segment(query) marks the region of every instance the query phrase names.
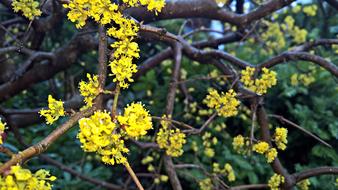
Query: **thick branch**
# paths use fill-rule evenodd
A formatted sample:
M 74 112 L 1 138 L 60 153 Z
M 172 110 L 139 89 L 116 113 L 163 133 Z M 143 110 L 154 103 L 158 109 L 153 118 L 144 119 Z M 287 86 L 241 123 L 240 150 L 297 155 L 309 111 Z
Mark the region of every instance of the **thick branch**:
M 75 124 L 76 124 L 78 120 L 84 117 L 88 116 L 92 114 L 95 108 L 91 108 L 91 109 L 81 112 L 77 113 L 73 116 L 65 123 L 63 124 L 38 143 L 20 152 L 12 157 L 13 158 L 0 166 L 0 174 L 4 173 L 7 170 L 13 165 L 14 165 L 30 158 L 37 155 L 42 153 L 42 152 L 46 151 L 49 146 L 67 131 Z
M 308 178 L 320 175 L 326 175 L 331 174 L 338 175 L 338 167 L 331 167 L 326 166 L 322 167 L 314 168 L 302 171 L 303 172 L 296 173 L 292 175 L 296 180 L 296 182 L 298 182 Z
M 319 56 L 315 55 L 305 52 L 285 52 L 264 62 L 257 67 L 261 68 L 265 67 L 268 68 L 284 63 L 288 61 L 295 61 L 299 60 L 308 61 L 312 62 L 324 68 L 337 78 L 338 76 L 338 68 L 336 65 L 329 61 Z

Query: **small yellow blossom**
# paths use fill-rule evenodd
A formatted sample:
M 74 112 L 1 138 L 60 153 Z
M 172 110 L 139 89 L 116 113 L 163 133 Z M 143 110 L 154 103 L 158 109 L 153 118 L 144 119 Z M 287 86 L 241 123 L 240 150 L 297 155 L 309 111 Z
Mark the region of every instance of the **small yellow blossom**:
M 246 67 L 246 69 L 241 71 L 241 75 L 242 75 L 240 80 L 244 85 L 247 88 L 260 95 L 266 94 L 268 89 L 277 84 L 276 73 L 276 72 L 268 70 L 267 68 L 262 68 L 263 73 L 261 74 L 261 78 L 258 78 L 254 80 L 253 77 L 255 70 L 255 69 L 250 67 Z
M 270 163 L 274 161 L 278 154 L 277 150 L 275 149 L 277 148 L 273 148 L 269 149 L 265 154 L 266 159 L 267 157 L 267 162 Z
M 299 43 L 303 43 L 307 40 L 306 39 L 308 33 L 306 29 L 300 29 L 300 28 L 296 26 L 295 28 L 294 26 L 293 32 L 292 30 L 291 36 L 293 36 L 294 40 L 293 38 L 294 42 Z
M 295 13 L 299 13 L 301 10 L 301 5 L 297 4 L 299 5 L 297 5 L 292 8 L 292 12 Z
M 286 43 L 285 36 L 281 29 L 281 27 L 280 23 L 275 22 L 277 23 L 268 22 L 266 21 L 267 26 L 268 26 L 266 31 L 263 32 L 261 36 L 262 39 L 265 43 L 267 47 L 271 50 L 276 50 L 276 51 L 280 50 L 285 47 Z M 272 52 L 273 51 L 269 52 L 271 54 Z
M 167 175 L 162 175 L 161 174 L 160 179 L 162 182 L 167 182 L 168 180 L 169 179 Z
M 278 174 L 274 174 L 269 180 L 268 182 L 268 186 L 269 186 L 271 190 L 278 190 L 281 188 L 279 188 L 284 182 L 284 177 Z
M 42 12 L 39 9 L 39 3 L 38 1 L 30 0 L 13 0 L 12 5 L 14 12 L 17 12 L 22 11 L 23 15 L 30 20 L 33 20 L 35 16 L 40 16 Z
M 119 28 L 112 27 L 107 30 L 107 31 L 108 36 L 110 36 L 120 40 L 130 40 L 135 37 L 137 36 L 137 32 L 139 31 L 139 27 L 135 21 L 130 19 L 124 18 L 122 14 L 117 14 L 115 15 L 114 16 L 114 22 L 120 26 Z
M 209 89 L 209 93 L 206 97 L 204 101 L 210 109 L 211 108 L 215 108 L 218 113 L 218 115 L 225 117 L 229 117 L 237 115 L 238 111 L 239 110 L 237 110 L 240 103 L 235 97 L 237 95 L 235 91 L 231 89 L 228 92 L 219 94 L 216 89 Z
M 214 157 L 215 153 L 214 149 L 210 147 L 206 147 L 204 150 L 204 155 L 210 158 Z
M 235 151 L 240 152 L 241 150 L 244 146 L 244 137 L 241 135 L 237 135 L 239 136 L 234 137 L 232 144 Z
M 213 188 L 212 180 L 210 178 L 206 178 L 204 179 L 199 181 L 199 186 L 201 190 L 212 190 Z
M 315 16 L 318 8 L 317 5 L 309 5 L 311 6 L 307 6 L 303 8 L 303 12 L 308 16 Z
M 147 110 L 146 111 L 141 103 L 132 103 L 132 104 L 125 108 L 123 117 L 122 115 L 117 117 L 117 119 L 121 125 L 122 125 L 126 132 L 130 137 L 137 137 L 146 135 L 147 131 L 147 130 L 152 129 L 152 124 L 151 117 Z
M 332 44 L 332 49 L 333 49 L 335 54 L 338 54 L 338 45 L 334 44 L 333 46 Z
M 152 162 L 154 159 L 152 156 L 148 156 L 146 157 L 143 159 L 142 159 L 141 163 L 144 165 Z
M 288 141 L 287 140 L 287 136 L 288 130 L 285 128 L 279 127 L 275 129 L 275 131 L 274 138 L 273 138 L 276 144 L 279 149 L 284 150 L 286 149 L 286 145 Z
M 137 71 L 137 67 L 136 65 L 132 63 L 132 59 L 133 58 L 124 56 L 119 59 L 111 61 L 110 64 L 111 70 L 113 74 L 115 77 L 113 81 L 116 82 L 118 82 L 119 86 L 123 88 L 128 88 L 129 86 L 128 82 L 129 83 L 134 81 L 132 78 L 133 73 L 136 73 Z
M 304 179 L 306 180 L 303 180 L 297 183 L 297 187 L 301 190 L 309 190 L 309 187 L 311 184 L 309 179 Z
M 84 98 L 86 105 L 84 108 L 89 108 L 93 106 L 93 102 L 95 98 L 99 95 L 100 91 L 99 90 L 99 85 L 98 76 L 96 75 L 91 76 L 90 74 L 87 74 L 88 82 L 82 81 L 79 83 L 79 87 L 80 93 Z
M 33 174 L 30 170 L 21 168 L 21 166 L 17 165 L 15 166 L 11 166 L 11 170 L 10 170 L 9 174 L 3 177 L 0 176 L 0 189 L 3 190 L 51 190 L 53 186 L 49 183 L 56 180 L 56 177 L 50 175 L 49 171 L 42 169 L 39 170 L 34 173 Z
M 126 164 L 128 159 L 123 155 L 130 151 L 124 146 L 124 142 L 120 134 L 114 134 L 114 130 L 116 129 L 116 125 L 112 121 L 109 113 L 105 112 L 97 111 L 89 118 L 83 118 L 79 120 L 80 132 L 78 133 L 78 137 L 82 145 L 83 150 L 87 152 L 97 152 L 101 157 L 103 162 L 111 165 L 118 164 Z
M 50 95 L 48 97 L 48 110 L 43 109 L 39 112 L 42 117 L 43 115 L 46 119 L 47 124 L 51 124 L 55 122 L 54 121 L 58 120 L 59 118 L 60 117 L 65 115 L 63 104 L 63 102 L 62 101 L 58 101 L 55 99 Z
M 0 145 L 3 144 L 2 134 L 3 134 L 5 129 L 6 123 L 4 123 L 1 121 L 1 117 L 0 119 Z
M 213 163 L 213 173 L 216 174 L 220 174 L 226 176 L 227 176 L 229 182 L 235 181 L 235 176 L 232 166 L 228 163 L 227 163 L 223 166 L 225 167 L 221 169 L 218 163 Z
M 180 157 L 183 153 L 183 146 L 186 142 L 186 135 L 183 133 L 178 129 L 170 129 L 169 126 L 169 121 L 163 120 L 162 119 L 161 124 L 162 126 L 157 134 L 156 141 L 160 148 L 162 149 L 166 149 L 166 153 L 171 156 L 176 157 Z
M 256 144 L 253 145 L 253 151 L 258 152 L 256 153 L 262 154 L 266 153 L 269 149 L 269 144 L 267 142 L 261 141 L 263 142 L 260 142 Z
M 225 170 L 227 174 L 228 181 L 231 181 L 229 182 L 235 181 L 236 177 L 235 179 L 235 175 L 232 167 L 230 164 L 226 163 L 224 167 Z

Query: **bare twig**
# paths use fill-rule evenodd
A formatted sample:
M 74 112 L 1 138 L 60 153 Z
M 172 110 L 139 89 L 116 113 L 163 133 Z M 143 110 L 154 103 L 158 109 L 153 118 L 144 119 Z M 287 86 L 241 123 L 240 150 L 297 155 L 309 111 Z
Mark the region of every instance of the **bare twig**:
M 269 114 L 268 116 L 271 117 L 276 118 L 281 121 L 279 122 L 286 123 L 291 126 L 294 127 L 299 130 L 315 139 L 324 145 L 330 148 L 332 148 L 332 146 L 324 141 L 324 140 L 321 139 L 317 136 L 305 129 L 291 121 L 287 119 L 280 115 Z

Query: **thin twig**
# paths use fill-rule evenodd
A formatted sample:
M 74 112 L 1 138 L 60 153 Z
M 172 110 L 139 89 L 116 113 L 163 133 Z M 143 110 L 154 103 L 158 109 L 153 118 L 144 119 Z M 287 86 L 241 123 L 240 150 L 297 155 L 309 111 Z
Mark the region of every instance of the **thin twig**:
M 324 145 L 330 148 L 332 148 L 332 146 L 309 131 L 305 129 L 291 121 L 287 119 L 280 115 L 270 114 L 267 116 L 271 117 L 276 118 L 281 121 L 279 122 L 286 123 L 291 126 L 294 127 L 299 130 L 315 139 Z

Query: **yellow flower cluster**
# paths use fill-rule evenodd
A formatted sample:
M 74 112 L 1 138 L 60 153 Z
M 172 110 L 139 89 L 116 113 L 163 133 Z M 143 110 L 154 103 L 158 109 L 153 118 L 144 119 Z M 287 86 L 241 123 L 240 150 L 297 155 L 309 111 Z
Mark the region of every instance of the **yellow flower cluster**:
M 119 83 L 118 85 L 123 88 L 128 88 L 130 82 L 133 82 L 132 75 L 137 72 L 137 66 L 133 62 L 133 58 L 139 58 L 139 48 L 137 43 L 132 41 L 137 35 L 139 27 L 135 21 L 126 17 L 121 13 L 117 4 L 113 3 L 109 0 L 71 0 L 69 3 L 64 5 L 65 8 L 69 8 L 70 10 L 67 15 L 70 20 L 76 23 L 76 28 L 81 28 L 85 25 L 88 18 L 92 18 L 102 25 L 110 24 L 114 20 L 115 25 L 108 29 L 107 34 L 117 40 L 111 45 L 115 50 L 113 56 L 114 60 L 110 62 L 111 72 L 114 77 L 113 81 Z M 159 13 L 165 4 L 165 0 L 123 0 L 124 3 L 129 6 L 147 6 L 148 10 L 154 10 Z
M 60 117 L 65 115 L 63 104 L 63 102 L 62 101 L 58 101 L 55 99 L 50 95 L 48 97 L 48 110 L 43 109 L 39 112 L 42 117 L 43 115 L 46 119 L 47 124 L 51 124 L 55 122 L 54 121 L 58 120 L 59 118 Z
M 338 54 L 338 45 L 334 44 L 333 43 L 332 48 L 335 54 Z
M 303 74 L 299 74 L 295 73 L 291 76 L 291 85 L 294 86 L 298 86 L 299 84 L 300 83 L 304 85 L 304 86 L 308 86 L 314 82 L 315 82 L 316 79 L 315 78 L 312 73 Z
M 2 134 L 3 134 L 5 129 L 6 123 L 4 123 L 1 121 L 1 117 L 0 119 L 0 145 L 3 144 Z
M 91 76 L 90 74 L 87 74 L 88 82 L 82 81 L 79 84 L 79 89 L 80 93 L 84 98 L 84 100 L 86 104 L 87 105 L 83 107 L 85 108 L 89 108 L 92 107 L 94 99 L 99 95 L 99 85 L 98 76 L 96 75 Z
M 42 12 L 39 9 L 39 3 L 38 1 L 30 0 L 13 0 L 12 5 L 14 12 L 17 12 L 22 11 L 23 15 L 30 20 L 33 20 L 35 16 L 40 16 Z
M 134 0 L 123 0 L 123 2 L 132 7 L 136 7 L 140 5 L 145 6 L 147 6 L 147 9 L 150 11 L 155 10 L 156 15 L 158 13 L 156 12 L 161 12 L 162 9 L 165 5 L 165 1 L 163 0 L 138 0 L 140 1 Z
M 246 67 L 246 69 L 241 71 L 241 77 L 240 81 L 244 84 L 244 86 L 252 91 L 258 93 L 256 94 L 262 95 L 266 93 L 268 89 L 277 84 L 276 72 L 268 70 L 267 68 L 262 68 L 263 73 L 261 74 L 261 78 L 256 78 L 258 79 L 253 80 L 253 76 L 255 71 L 255 69 L 251 67 Z
M 256 144 L 253 145 L 253 151 L 254 151 L 260 154 L 263 154 L 267 152 L 269 148 L 269 144 L 263 141 L 261 142 L 260 142 Z
M 209 93 L 206 97 L 204 101 L 204 103 L 206 103 L 209 108 L 213 108 L 217 111 L 219 116 L 228 117 L 234 116 L 237 115 L 238 112 L 237 107 L 239 106 L 240 102 L 235 98 L 237 94 L 236 93 L 233 89 L 231 89 L 227 92 L 224 94 L 222 91 L 221 95 L 214 89 L 209 89 Z
M 160 184 L 158 183 L 164 182 L 164 183 L 168 181 L 169 177 L 166 175 L 161 175 L 157 177 L 155 177 L 154 182 L 156 184 Z
M 202 137 L 204 149 L 204 153 L 207 157 L 211 158 L 214 157 L 215 153 L 214 149 L 211 147 L 213 143 L 213 145 L 215 145 L 219 142 L 218 141 L 216 137 L 212 137 L 211 133 L 207 132 L 202 136 Z
M 182 155 L 183 153 L 183 146 L 186 142 L 186 135 L 179 130 L 181 129 L 170 129 L 169 126 L 169 121 L 163 120 L 161 122 L 162 127 L 160 128 L 156 138 L 157 143 L 161 149 L 166 149 L 166 154 L 174 157 L 178 157 Z
M 318 9 L 317 5 L 313 4 L 314 5 L 307 6 L 303 8 L 303 12 L 308 16 L 316 16 L 317 10 Z
M 94 19 L 95 21 L 100 23 L 104 25 L 110 23 L 116 13 L 118 6 L 110 1 L 111 0 L 72 0 L 67 4 L 62 5 L 66 8 L 70 9 L 70 10 L 67 15 L 69 20 L 73 22 L 76 22 L 76 26 L 77 28 L 81 28 L 86 24 L 86 20 L 90 17 Z
M 261 142 L 257 142 L 259 143 L 254 144 L 252 148 L 253 150 L 254 151 L 260 154 L 264 154 L 266 158 L 268 163 L 269 163 L 273 162 L 276 157 L 277 157 L 278 153 L 276 149 L 274 148 L 270 148 L 268 143 L 267 143 L 263 141 Z
M 268 182 L 268 186 L 269 186 L 271 190 L 278 190 L 281 188 L 279 188 L 281 184 L 283 184 L 285 180 L 284 177 L 278 174 L 274 174 L 269 180 Z
M 297 187 L 301 190 L 309 190 L 309 187 L 311 184 L 309 179 L 304 179 L 306 180 L 303 180 L 297 183 Z
M 128 82 L 133 82 L 132 75 L 137 72 L 137 66 L 133 62 L 133 58 L 139 58 L 139 48 L 137 43 L 132 41 L 137 35 L 139 28 L 135 21 L 130 19 L 124 18 L 122 14 L 117 14 L 114 18 L 114 22 L 120 27 L 111 27 L 107 32 L 108 35 L 113 37 L 118 40 L 111 45 L 114 48 L 116 48 L 113 55 L 114 60 L 110 62 L 110 65 L 112 73 L 115 77 L 113 82 L 119 82 L 119 84 L 122 88 L 126 88 L 129 86 Z
M 221 169 L 219 164 L 217 163 L 213 163 L 213 173 L 218 174 L 224 175 L 227 176 L 228 181 L 231 182 L 236 180 L 236 179 L 233 169 L 231 165 L 227 163 L 223 166 L 225 167 Z
M 284 150 L 286 149 L 286 145 L 288 141 L 287 140 L 287 136 L 288 130 L 285 128 L 279 127 L 275 129 L 275 133 L 273 138 L 276 144 L 279 149 Z
M 300 12 L 302 8 L 301 5 L 298 4 L 296 5 L 292 8 L 292 12 L 296 14 Z
M 0 176 L 0 190 L 51 190 L 53 186 L 49 183 L 56 180 L 56 176 L 51 176 L 49 172 L 43 169 L 38 170 L 37 172 L 33 173 L 32 174 L 30 170 L 21 168 L 21 166 L 17 165 L 15 166 L 11 166 L 11 168 L 9 174 L 3 177 Z
M 277 50 L 277 51 L 281 49 L 286 46 L 286 41 L 283 33 L 280 27 L 280 24 L 278 23 L 266 22 L 267 26 L 268 26 L 267 30 L 263 32 L 261 36 L 262 40 L 267 44 L 265 45 L 269 48 L 268 50 L 270 54 L 273 53 L 273 50 Z
M 141 136 L 146 135 L 147 131 L 147 130 L 152 129 L 152 124 L 151 117 L 147 110 L 146 111 L 141 103 L 132 103 L 132 104 L 125 108 L 123 117 L 122 115 L 117 117 L 117 119 L 121 125 L 122 125 L 126 132 L 130 137 L 137 137 Z
M 244 146 L 244 137 L 241 135 L 239 135 L 235 137 L 234 136 L 232 144 L 235 151 L 239 152 Z
M 199 186 L 201 190 L 213 190 L 213 184 L 211 178 L 206 178 L 200 181 L 199 182 Z
M 126 164 L 128 159 L 123 155 L 129 152 L 129 151 L 125 146 L 120 134 L 114 134 L 116 127 L 115 123 L 112 122 L 110 115 L 106 112 L 97 111 L 89 118 L 83 118 L 79 121 L 80 131 L 78 134 L 79 139 L 82 144 L 82 148 L 87 152 L 97 152 L 102 158 L 102 162 L 113 165 L 115 164 Z
M 268 163 L 270 163 L 274 161 L 278 154 L 277 150 L 275 149 L 277 148 L 271 148 L 266 152 L 265 156 L 267 160 Z
M 288 33 L 292 38 L 293 36 L 293 41 L 297 43 L 302 43 L 306 41 L 307 33 L 308 33 L 306 29 L 301 29 L 297 26 L 295 26 L 295 20 L 291 16 L 287 16 L 286 18 L 285 16 L 284 23 L 286 23 L 281 25 L 281 26 L 284 31 L 288 32 Z
M 233 148 L 236 152 L 241 154 L 245 154 L 249 153 L 250 149 L 249 144 L 250 146 L 250 142 L 249 139 L 245 138 L 241 135 L 239 135 L 235 137 L 234 136 L 232 144 Z

